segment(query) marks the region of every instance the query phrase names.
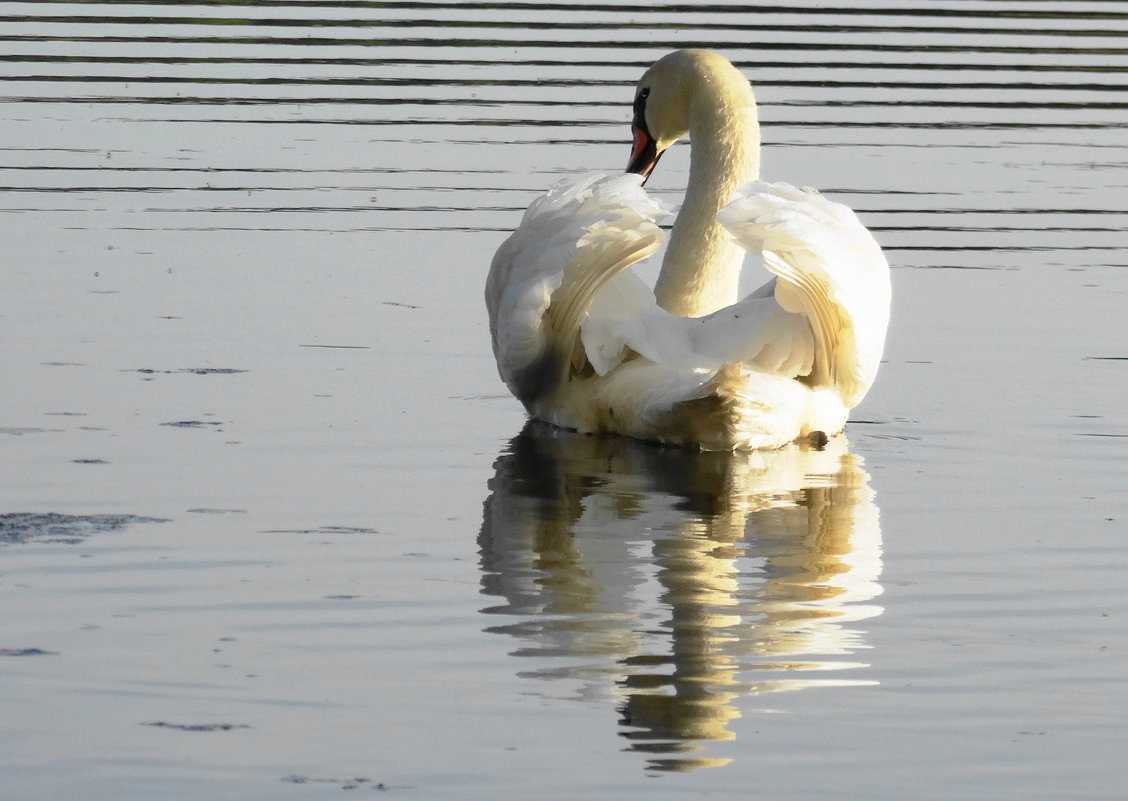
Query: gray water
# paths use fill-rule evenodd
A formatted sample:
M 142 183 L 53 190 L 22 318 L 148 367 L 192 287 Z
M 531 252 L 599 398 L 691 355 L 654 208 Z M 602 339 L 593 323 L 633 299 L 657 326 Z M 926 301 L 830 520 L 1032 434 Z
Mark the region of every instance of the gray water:
M 0 2 L 0 609 L 0 798 L 317 799 L 356 793 L 418 798 L 1122 799 L 1128 738 L 1126 546 L 1128 347 L 1123 322 L 1128 293 L 1128 13 L 1121 2 L 838 2 L 828 9 L 791 5 L 402 2 L 236 2 Z M 558 179 L 626 164 L 632 84 L 651 61 L 682 45 L 724 52 L 752 79 L 762 110 L 765 178 L 815 186 L 857 209 L 893 264 L 894 311 L 882 373 L 845 433 L 826 450 L 702 456 L 530 427 L 495 375 L 480 293 L 492 253 L 535 194 Z M 675 204 L 686 179 L 687 146 L 666 155 L 647 188 Z

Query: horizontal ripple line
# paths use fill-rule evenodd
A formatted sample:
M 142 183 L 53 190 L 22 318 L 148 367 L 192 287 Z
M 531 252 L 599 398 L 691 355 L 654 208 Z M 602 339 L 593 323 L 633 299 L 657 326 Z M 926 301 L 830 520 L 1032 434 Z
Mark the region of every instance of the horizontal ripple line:
M 104 15 L 46 15 L 0 16 L 0 23 L 14 24 L 188 26 L 214 25 L 228 27 L 337 28 L 364 29 L 368 28 L 409 29 L 441 27 L 455 29 L 575 30 L 578 24 L 573 20 L 555 21 L 540 19 L 507 20 L 491 19 L 344 19 L 223 17 L 161 16 L 116 16 Z M 727 31 L 745 33 L 788 33 L 848 35 L 869 33 L 892 34 L 923 34 L 941 36 L 1025 36 L 1101 38 L 1116 38 L 1128 36 L 1128 30 L 1049 28 L 1013 28 L 978 25 L 974 27 L 832 24 L 743 23 L 729 19 L 723 22 L 639 21 L 600 21 L 585 19 L 582 24 L 584 29 L 593 31 L 630 29 L 634 30 Z
M 585 88 L 596 86 L 629 88 L 630 84 L 624 81 L 593 79 L 553 79 L 421 77 L 417 78 L 356 76 L 352 77 L 217 77 L 174 75 L 112 75 L 34 74 L 13 76 L 0 76 L 0 83 L 80 83 L 179 84 L 254 86 L 316 86 L 445 87 L 528 87 Z M 1094 83 L 1023 83 L 981 82 L 948 83 L 901 81 L 814 81 L 761 79 L 753 81 L 755 86 L 807 88 L 897 89 L 933 91 L 981 90 L 1002 91 L 1057 91 L 1128 92 L 1128 84 Z M 541 99 L 507 99 L 459 98 L 459 104 L 490 103 L 527 104 L 622 105 L 617 101 L 557 101 Z M 944 101 L 856 101 L 792 101 L 792 105 L 895 105 L 938 104 Z M 416 98 L 387 98 L 385 102 L 432 102 Z M 973 105 L 973 101 L 946 101 L 951 104 L 961 106 Z M 1005 105 L 1000 103 L 981 101 L 982 106 Z M 69 58 L 68 62 L 80 67 L 82 63 Z M 1087 103 L 1085 107 L 1100 107 L 1099 103 Z M 1119 108 L 1125 104 L 1109 104 Z M 1026 104 L 1040 107 L 1045 104 Z
M 725 14 L 744 13 L 814 15 L 823 16 L 879 16 L 922 18 L 962 18 L 981 19 L 985 13 L 979 9 L 940 8 L 931 3 L 928 8 L 887 8 L 820 6 L 809 7 L 768 4 L 665 4 L 655 3 L 617 3 L 613 9 L 623 13 L 659 12 L 673 14 Z M 389 10 L 395 9 L 475 11 L 479 10 L 504 11 L 524 10 L 551 11 L 606 12 L 607 4 L 564 3 L 547 0 L 543 2 L 442 2 L 421 2 L 415 0 L 320 0 L 313 2 L 299 0 L 192 0 L 191 5 L 200 7 L 325 8 Z M 1053 9 L 1043 10 L 1027 8 L 991 8 L 991 17 L 1014 19 L 1086 19 L 1099 20 L 1128 19 L 1128 12 L 1116 10 L 1108 11 Z M 11 4 L 46 5 L 73 5 L 74 0 L 12 0 Z M 102 0 L 101 5 L 154 5 L 153 0 Z M 1122 0 L 1090 0 L 1091 4 L 1103 4 L 1115 9 L 1122 4 Z
M 602 40 L 565 40 L 442 38 L 365 38 L 246 36 L 135 36 L 113 35 L 98 36 L 35 34 L 13 35 L 0 35 L 0 41 L 29 42 L 114 43 L 261 45 L 307 47 L 343 46 L 356 47 L 416 47 L 437 46 L 455 48 L 496 48 L 501 47 L 559 49 L 588 48 L 615 49 L 629 49 L 643 46 L 654 49 L 679 49 L 689 44 L 686 39 L 662 41 Z M 692 46 L 725 51 L 752 49 L 758 50 L 818 51 L 890 53 L 968 53 L 1115 56 L 1128 55 L 1128 48 L 1120 47 L 1022 46 L 1015 45 L 931 44 L 880 44 L 840 42 L 760 42 L 751 47 L 741 42 L 694 40 Z
M 578 61 L 546 59 L 521 59 L 515 62 L 498 59 L 451 58 L 305 57 L 286 57 L 255 55 L 217 56 L 111 55 L 0 54 L 0 62 L 20 63 L 129 64 L 165 64 L 309 66 L 436 67 L 462 68 L 467 66 L 508 67 L 518 64 L 525 67 L 559 67 L 573 69 L 608 68 L 647 68 L 650 60 L 605 61 L 601 60 Z M 1014 64 L 1003 65 L 978 63 L 926 62 L 901 63 L 893 62 L 854 62 L 774 61 L 739 59 L 733 62 L 741 69 L 838 70 L 984 71 L 1111 74 L 1128 73 L 1128 65 Z M 848 86 L 887 85 L 877 81 L 842 81 L 829 77 L 820 81 L 777 80 L 777 85 Z M 1010 83 L 959 84 L 959 87 L 1009 89 Z M 583 84 L 608 85 L 620 82 L 598 79 L 584 79 Z M 1027 88 L 1038 89 L 1042 84 L 1028 84 Z M 1095 84 L 1093 88 L 1103 88 L 1105 84 Z M 936 83 L 937 88 L 951 85 Z M 904 86 L 918 86 L 916 82 Z

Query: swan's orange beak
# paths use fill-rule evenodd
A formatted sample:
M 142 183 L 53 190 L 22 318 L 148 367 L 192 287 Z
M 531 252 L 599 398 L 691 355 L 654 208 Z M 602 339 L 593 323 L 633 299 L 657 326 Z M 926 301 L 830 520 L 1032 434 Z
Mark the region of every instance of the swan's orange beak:
M 642 176 L 644 185 L 657 163 L 662 153 L 657 150 L 656 142 L 644 127 L 634 123 L 632 127 L 634 139 L 630 160 L 625 172 L 638 174 Z

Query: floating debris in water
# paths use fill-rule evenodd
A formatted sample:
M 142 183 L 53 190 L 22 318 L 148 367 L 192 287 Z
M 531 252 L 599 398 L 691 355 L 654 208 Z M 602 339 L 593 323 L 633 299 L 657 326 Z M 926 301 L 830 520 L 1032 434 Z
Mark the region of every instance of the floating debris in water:
M 370 778 L 360 777 L 348 779 L 326 778 L 319 778 L 296 775 L 282 777 L 282 782 L 297 784 L 317 783 L 328 784 L 336 784 L 346 790 L 356 789 L 362 786 L 367 786 L 380 791 L 389 790 L 388 786 L 382 782 L 373 782 Z
M 370 346 L 358 345 L 323 344 L 303 344 L 298 347 L 307 348 L 341 349 L 370 349 Z
M 168 370 L 161 370 L 150 368 L 141 368 L 134 370 L 127 370 L 122 372 L 135 372 L 145 374 L 183 374 L 206 375 L 223 375 L 236 374 L 248 372 L 246 369 L 232 368 L 183 368 Z
M 69 515 L 54 513 L 9 513 L 0 515 L 0 543 L 54 543 L 77 544 L 93 534 L 119 530 L 130 524 L 169 522 L 165 519 L 128 515 Z
M 315 534 L 334 534 L 338 533 L 351 534 L 377 534 L 381 533 L 379 530 L 365 527 L 360 527 L 338 526 L 330 525 L 317 528 L 295 529 L 281 529 L 263 530 L 258 533 L 265 534 L 302 534 L 306 535 Z
M 171 723 L 163 721 L 141 723 L 141 725 L 152 727 L 171 729 L 180 731 L 199 732 L 229 731 L 237 729 L 249 729 L 253 727 L 245 724 L 217 723 L 207 724 L 185 724 Z

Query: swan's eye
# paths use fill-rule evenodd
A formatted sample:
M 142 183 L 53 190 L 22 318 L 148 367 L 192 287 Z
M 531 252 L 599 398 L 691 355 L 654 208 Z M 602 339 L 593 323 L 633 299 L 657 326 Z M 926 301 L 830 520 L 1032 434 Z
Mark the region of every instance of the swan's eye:
M 635 99 L 633 110 L 636 121 L 644 119 L 644 113 L 646 101 L 650 94 L 650 88 L 646 87 L 641 89 Z

